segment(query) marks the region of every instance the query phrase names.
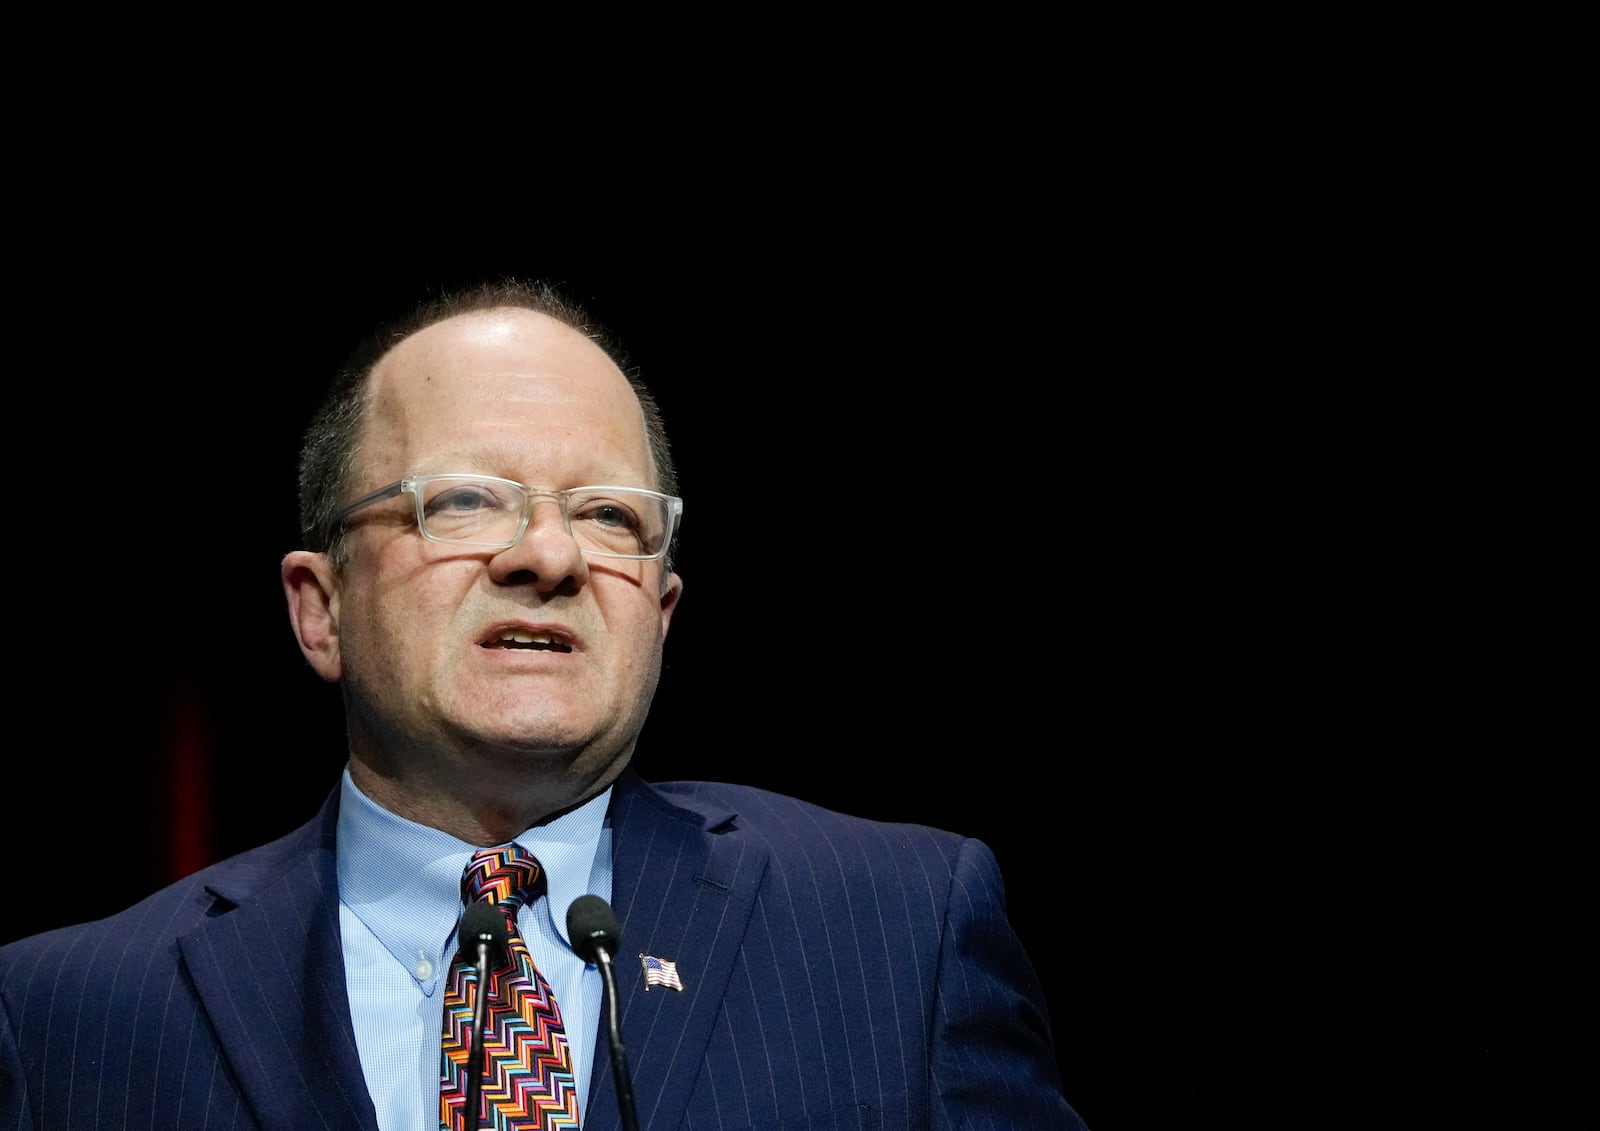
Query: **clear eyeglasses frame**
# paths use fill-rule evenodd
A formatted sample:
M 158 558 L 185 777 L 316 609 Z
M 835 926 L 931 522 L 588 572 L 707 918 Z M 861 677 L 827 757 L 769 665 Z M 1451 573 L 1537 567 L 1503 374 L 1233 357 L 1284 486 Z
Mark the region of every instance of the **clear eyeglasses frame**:
M 563 490 L 537 490 L 512 480 L 471 474 L 409 475 L 343 506 L 327 525 L 327 543 L 357 511 L 401 494 L 412 495 L 418 532 L 426 539 L 437 543 L 506 549 L 520 541 L 531 521 L 535 504 L 542 499 L 558 504 L 566 530 L 586 555 L 637 560 L 655 560 L 665 556 L 682 513 L 683 499 L 643 488 L 603 485 L 582 486 Z

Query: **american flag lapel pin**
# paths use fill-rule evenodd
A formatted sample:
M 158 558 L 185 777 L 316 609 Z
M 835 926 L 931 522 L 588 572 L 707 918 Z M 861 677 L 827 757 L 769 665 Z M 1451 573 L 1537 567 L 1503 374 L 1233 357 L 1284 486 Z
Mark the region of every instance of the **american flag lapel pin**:
M 640 953 L 640 959 L 644 975 L 646 993 L 653 986 L 664 986 L 681 992 L 684 988 L 677 972 L 675 962 Z

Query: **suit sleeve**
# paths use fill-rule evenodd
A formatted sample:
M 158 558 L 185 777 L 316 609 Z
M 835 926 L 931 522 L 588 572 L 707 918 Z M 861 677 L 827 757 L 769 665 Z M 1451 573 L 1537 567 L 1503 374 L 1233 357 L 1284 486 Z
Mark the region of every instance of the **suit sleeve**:
M 939 958 L 932 1045 L 935 1103 L 939 1127 L 1017 1131 L 1084 1131 L 1084 1124 L 1064 1096 L 1054 1050 L 1048 1007 L 1038 975 L 1006 915 L 1002 877 L 993 852 L 980 841 L 967 839 L 956 856 Z

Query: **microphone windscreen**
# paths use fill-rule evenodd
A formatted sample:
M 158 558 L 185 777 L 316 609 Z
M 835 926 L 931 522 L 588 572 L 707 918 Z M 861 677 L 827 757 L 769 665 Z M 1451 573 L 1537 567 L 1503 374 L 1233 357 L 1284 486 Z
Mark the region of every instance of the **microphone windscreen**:
M 469 955 L 476 956 L 476 941 L 485 940 L 489 942 L 491 958 L 497 966 L 506 952 L 509 941 L 509 930 L 505 917 L 492 902 L 485 900 L 469 904 L 462 915 L 458 927 L 458 943 Z
M 609 954 L 615 953 L 620 943 L 620 925 L 616 914 L 606 901 L 594 894 L 586 894 L 573 901 L 567 912 L 568 935 L 575 952 L 587 962 L 596 964 L 601 948 Z

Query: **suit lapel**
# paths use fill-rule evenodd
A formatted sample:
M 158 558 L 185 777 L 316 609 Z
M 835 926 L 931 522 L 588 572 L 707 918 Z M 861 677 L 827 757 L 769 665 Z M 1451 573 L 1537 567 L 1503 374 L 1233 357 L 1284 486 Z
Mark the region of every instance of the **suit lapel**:
M 743 845 L 739 838 L 709 832 L 731 819 L 732 813 L 695 812 L 673 803 L 629 773 L 618 781 L 611 805 L 615 884 L 612 902 L 621 926 L 620 952 L 615 963 L 624 1050 L 631 1072 L 635 1105 L 641 1126 L 679 1127 L 701 1067 L 767 863 L 766 851 Z M 586 1126 L 611 1127 L 619 1124 L 608 1033 L 603 1009 Z M 683 991 L 645 984 L 640 955 L 649 955 L 675 963 Z
M 375 1111 L 365 1085 L 350 1016 L 339 933 L 337 881 L 332 835 L 338 802 L 331 798 L 320 819 L 302 830 L 303 850 L 287 855 L 282 870 L 248 879 L 234 896 L 224 882 L 212 890 L 222 899 L 236 899 L 238 906 L 211 919 L 178 941 L 204 1010 L 247 1105 L 264 1128 L 342 1126 L 377 1131 Z

